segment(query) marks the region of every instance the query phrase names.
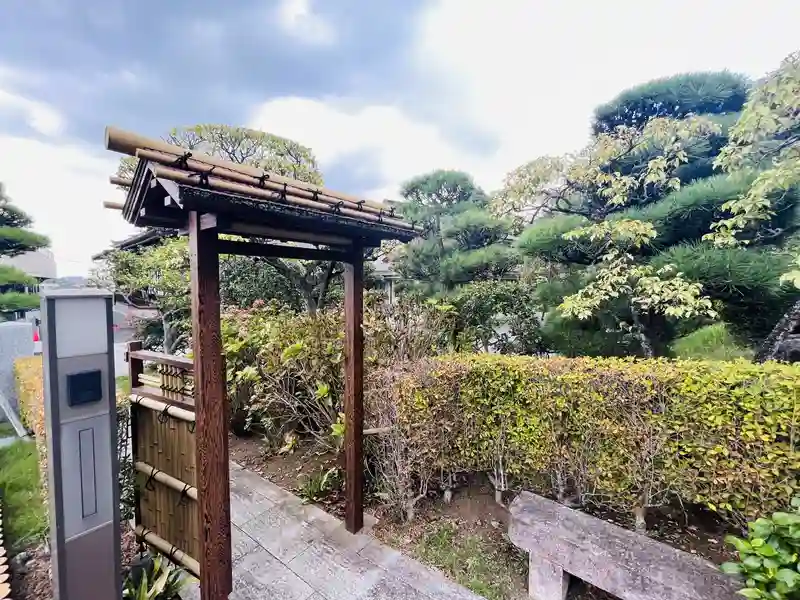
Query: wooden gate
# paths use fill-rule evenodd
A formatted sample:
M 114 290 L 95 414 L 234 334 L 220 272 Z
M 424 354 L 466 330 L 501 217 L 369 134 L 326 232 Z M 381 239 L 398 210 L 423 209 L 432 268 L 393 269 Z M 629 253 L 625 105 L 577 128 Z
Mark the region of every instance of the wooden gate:
M 198 577 L 200 569 L 198 559 L 201 555 L 196 464 L 195 415 L 192 360 L 149 351 L 141 350 L 141 342 L 130 342 L 127 355 L 131 387 L 131 432 L 133 465 L 136 473 L 135 508 L 135 530 L 139 538 Z

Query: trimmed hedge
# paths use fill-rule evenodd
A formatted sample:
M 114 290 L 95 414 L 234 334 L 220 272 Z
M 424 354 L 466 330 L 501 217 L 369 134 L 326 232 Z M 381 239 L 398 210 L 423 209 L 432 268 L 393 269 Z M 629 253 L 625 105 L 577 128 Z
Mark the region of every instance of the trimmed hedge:
M 14 370 L 18 400 L 20 418 L 24 426 L 33 432 L 39 459 L 41 488 L 43 496 L 46 500 L 48 483 L 47 468 L 47 453 L 45 429 L 44 394 L 43 365 L 41 356 L 33 356 L 16 359 L 14 366 Z
M 487 355 L 460 355 L 426 360 L 377 373 L 367 391 L 373 420 L 389 406 L 396 407 L 394 418 L 403 441 L 404 471 L 414 473 L 414 483 L 458 472 L 489 471 L 497 481 L 509 480 L 540 492 L 641 514 L 642 508 L 676 500 L 707 505 L 735 524 L 783 508 L 800 490 L 800 367 L 773 363 L 649 360 L 582 358 L 574 359 Z

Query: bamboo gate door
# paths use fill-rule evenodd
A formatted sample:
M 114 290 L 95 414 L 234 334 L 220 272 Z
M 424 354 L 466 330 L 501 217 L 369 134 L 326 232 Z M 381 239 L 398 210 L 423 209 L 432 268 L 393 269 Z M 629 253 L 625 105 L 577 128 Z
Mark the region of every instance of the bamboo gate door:
M 135 530 L 138 537 L 196 576 L 200 577 L 201 538 L 199 524 L 196 454 L 196 418 L 193 394 L 192 360 L 143 350 L 141 342 L 129 342 L 127 356 L 131 389 L 131 432 L 132 458 L 135 478 L 134 499 Z

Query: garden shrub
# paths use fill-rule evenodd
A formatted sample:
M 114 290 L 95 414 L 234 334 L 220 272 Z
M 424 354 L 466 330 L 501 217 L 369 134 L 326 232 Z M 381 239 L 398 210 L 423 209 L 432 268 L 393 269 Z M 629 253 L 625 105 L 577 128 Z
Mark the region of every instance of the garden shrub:
M 16 359 L 14 366 L 14 370 L 20 418 L 24 426 L 34 434 L 39 459 L 41 487 L 44 498 L 47 498 L 47 486 L 48 482 L 47 469 L 47 455 L 45 429 L 44 394 L 42 356 L 32 356 Z
M 261 429 L 272 442 L 280 442 L 289 431 L 312 436 L 324 445 L 335 445 L 330 438 L 342 412 L 344 348 L 344 318 L 341 308 L 322 309 L 314 314 L 294 312 L 277 304 L 258 301 L 249 309 L 227 309 L 222 316 L 223 351 L 226 359 L 228 396 L 232 404 L 232 430 L 241 434 L 254 427 Z M 362 328 L 365 342 L 364 361 L 367 369 L 439 353 L 449 347 L 453 317 L 450 306 L 440 302 L 417 303 L 402 301 L 392 305 L 367 295 Z
M 367 388 L 369 426 L 396 426 L 384 441 L 368 440 L 385 498 L 398 508 L 408 510 L 431 482 L 447 483 L 456 472 L 488 472 L 501 491 L 511 482 L 561 499 L 634 512 L 641 526 L 645 509 L 674 499 L 708 506 L 736 524 L 787 505 L 800 488 L 800 454 L 795 432 L 800 418 L 800 367 L 770 363 L 652 360 L 605 358 L 543 358 L 491 355 L 450 355 L 374 372 Z M 385 478 L 386 471 L 395 476 L 392 481 Z

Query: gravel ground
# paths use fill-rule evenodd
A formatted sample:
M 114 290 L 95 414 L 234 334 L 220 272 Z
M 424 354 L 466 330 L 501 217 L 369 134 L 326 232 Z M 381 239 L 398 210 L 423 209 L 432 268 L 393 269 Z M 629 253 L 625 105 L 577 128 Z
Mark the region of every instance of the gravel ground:
M 53 598 L 51 582 L 50 555 L 47 545 L 43 545 L 16 555 L 12 560 L 12 597 L 16 600 L 49 600 Z M 123 523 L 123 532 L 121 540 L 122 550 L 122 564 L 127 565 L 138 552 L 139 547 L 134 534 L 127 525 Z

